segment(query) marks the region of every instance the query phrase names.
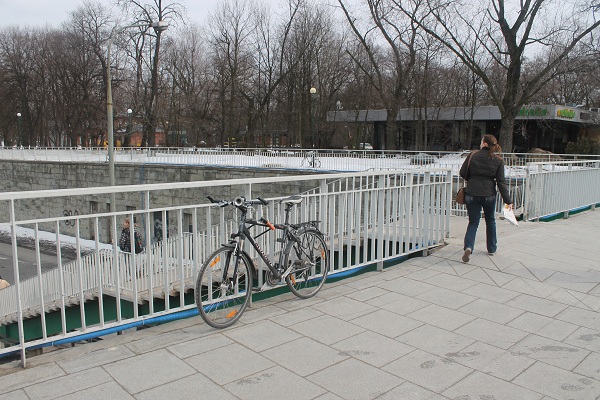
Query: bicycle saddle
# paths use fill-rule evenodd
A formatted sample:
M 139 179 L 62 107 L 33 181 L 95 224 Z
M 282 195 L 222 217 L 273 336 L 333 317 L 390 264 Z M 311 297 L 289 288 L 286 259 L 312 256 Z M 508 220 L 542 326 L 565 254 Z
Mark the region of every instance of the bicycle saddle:
M 289 197 L 281 200 L 281 203 L 286 204 L 298 204 L 302 202 L 303 200 L 303 198 L 299 195 L 293 195 Z

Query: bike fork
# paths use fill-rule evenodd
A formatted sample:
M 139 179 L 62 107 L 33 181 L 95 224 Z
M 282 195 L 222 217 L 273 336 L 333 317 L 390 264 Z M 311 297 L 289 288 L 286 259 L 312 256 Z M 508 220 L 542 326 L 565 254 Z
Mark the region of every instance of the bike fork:
M 221 290 L 223 290 L 230 287 L 233 291 L 237 283 L 237 279 L 238 267 L 240 260 L 241 254 L 239 243 L 236 244 L 232 252 L 229 256 L 229 260 L 227 260 L 226 267 L 223 271 Z M 233 260 L 233 268 L 231 282 L 229 282 L 227 278 L 229 269 L 231 268 L 231 263 Z

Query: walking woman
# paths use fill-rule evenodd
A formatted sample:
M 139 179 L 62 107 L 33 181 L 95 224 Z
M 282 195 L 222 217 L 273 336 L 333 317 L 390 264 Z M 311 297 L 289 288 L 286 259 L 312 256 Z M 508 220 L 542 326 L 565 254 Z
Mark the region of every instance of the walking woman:
M 497 251 L 497 241 L 495 215 L 496 191 L 497 187 L 504 202 L 512 209 L 513 205 L 505 180 L 504 164 L 503 160 L 497 153 L 502 151 L 494 135 L 483 135 L 479 150 L 472 152 L 463 163 L 460 170 L 460 176 L 467 181 L 465 201 L 469 219 L 468 225 L 464 240 L 464 253 L 462 257 L 463 262 L 468 262 L 474 249 L 476 235 L 483 208 L 486 225 L 486 242 L 488 255 L 493 256 Z

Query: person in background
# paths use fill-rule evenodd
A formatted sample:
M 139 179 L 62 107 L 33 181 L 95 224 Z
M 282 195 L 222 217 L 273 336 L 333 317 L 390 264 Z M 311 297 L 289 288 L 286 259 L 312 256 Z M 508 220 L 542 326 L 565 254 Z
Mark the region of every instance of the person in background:
M 126 218 L 123 223 L 123 228 L 120 236 L 119 243 L 119 248 L 124 252 L 131 253 L 131 246 L 130 223 L 130 219 Z M 134 227 L 135 249 L 135 253 L 138 254 L 143 250 L 142 245 L 142 239 L 140 234 Z
M 496 187 L 499 191 L 504 202 L 512 209 L 513 205 L 505 180 L 504 161 L 497 153 L 501 153 L 501 148 L 493 135 L 486 134 L 481 139 L 480 150 L 470 153 L 462 165 L 460 171 L 460 176 L 467 181 L 465 203 L 468 213 L 469 221 L 464 239 L 464 252 L 462 258 L 462 262 L 468 262 L 474 249 L 476 235 L 483 208 L 486 225 L 486 243 L 488 255 L 493 256 L 497 250 L 497 238 L 495 217 Z
M 10 284 L 9 282 L 5 280 L 0 276 L 0 289 L 3 289 L 10 286 Z

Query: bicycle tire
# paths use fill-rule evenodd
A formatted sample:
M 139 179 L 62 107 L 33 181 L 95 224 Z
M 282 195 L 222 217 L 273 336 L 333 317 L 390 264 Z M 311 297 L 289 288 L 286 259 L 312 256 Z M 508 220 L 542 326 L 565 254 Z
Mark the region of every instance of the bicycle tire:
M 321 161 L 319 159 L 315 159 L 313 163 L 313 168 L 320 168 L 321 166 Z
M 235 257 L 233 248 L 224 246 L 212 253 L 203 264 L 197 279 L 195 287 L 195 300 L 200 315 L 207 324 L 215 328 L 221 329 L 232 325 L 240 318 L 249 303 L 252 294 L 253 276 L 254 265 L 249 256 L 244 252 L 240 255 L 236 280 L 233 275 Z
M 326 280 L 329 269 L 329 254 L 324 237 L 321 232 L 314 228 L 305 228 L 298 231 L 296 234 L 299 240 L 290 242 L 286 250 L 284 265 L 289 266 L 295 265 L 293 270 L 285 279 L 287 285 L 294 295 L 300 298 L 306 299 L 315 295 L 322 287 Z

